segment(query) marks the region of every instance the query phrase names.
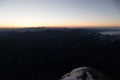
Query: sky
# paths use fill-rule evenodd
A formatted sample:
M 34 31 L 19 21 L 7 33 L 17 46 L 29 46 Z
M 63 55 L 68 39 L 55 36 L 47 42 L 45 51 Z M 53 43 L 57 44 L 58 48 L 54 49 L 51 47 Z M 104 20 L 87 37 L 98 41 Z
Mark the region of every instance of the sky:
M 120 11 L 119 0 L 80 0 L 0 0 L 0 25 L 1 29 L 3 27 L 92 27 L 90 26 L 94 27 L 101 26 L 101 27 L 106 26 L 120 26 Z

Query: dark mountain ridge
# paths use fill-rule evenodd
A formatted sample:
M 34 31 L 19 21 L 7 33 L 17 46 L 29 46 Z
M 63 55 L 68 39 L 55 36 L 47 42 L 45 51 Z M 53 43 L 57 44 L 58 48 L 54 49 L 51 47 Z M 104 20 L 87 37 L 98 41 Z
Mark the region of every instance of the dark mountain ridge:
M 45 80 L 49 79 L 54 80 L 58 79 L 64 74 L 72 69 L 73 69 L 80 66 L 91 66 L 96 68 L 110 75 L 115 76 L 119 76 L 120 74 L 119 68 L 120 66 L 120 62 L 119 64 L 120 58 L 120 53 L 119 55 L 120 49 L 120 41 L 118 37 L 116 36 L 103 35 L 99 33 L 100 32 L 93 29 L 48 29 L 50 28 L 45 29 L 43 28 L 38 30 L 37 28 L 35 29 L 23 29 L 21 32 L 19 29 L 15 30 L 11 29 L 11 30 L 6 29 L 0 31 L 0 62 L 1 66 L 0 71 L 1 77 L 0 75 L 1 80 L 15 80 L 19 78 L 21 80 L 27 80 L 27 79 L 31 80 L 35 80 L 47 78 Z

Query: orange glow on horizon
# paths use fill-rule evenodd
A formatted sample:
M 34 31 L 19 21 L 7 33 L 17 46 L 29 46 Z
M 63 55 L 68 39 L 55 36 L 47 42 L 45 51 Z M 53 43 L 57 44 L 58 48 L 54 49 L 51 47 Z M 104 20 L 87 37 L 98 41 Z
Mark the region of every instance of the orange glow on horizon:
M 107 24 L 108 23 L 83 23 L 79 24 L 75 23 L 70 23 L 56 24 L 49 24 L 51 23 L 47 24 L 43 23 L 44 24 L 29 23 L 25 23 L 21 24 L 19 23 L 13 24 L 7 23 L 9 24 L 0 24 L 0 28 L 18 28 L 31 27 L 63 27 L 70 28 L 74 27 L 72 28 L 83 27 L 105 27 L 116 26 L 120 27 L 120 23 L 113 23 L 115 24 L 111 23 Z

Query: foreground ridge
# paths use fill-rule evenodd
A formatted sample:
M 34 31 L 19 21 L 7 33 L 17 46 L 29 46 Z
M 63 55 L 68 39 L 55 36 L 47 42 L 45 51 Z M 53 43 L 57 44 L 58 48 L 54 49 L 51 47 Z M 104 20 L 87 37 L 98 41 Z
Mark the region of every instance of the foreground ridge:
M 68 73 L 62 77 L 63 78 L 59 80 L 111 80 L 109 79 L 108 78 L 108 77 L 104 75 L 104 74 L 100 72 L 95 70 L 94 68 L 88 67 L 81 67 L 74 69 L 69 73 Z

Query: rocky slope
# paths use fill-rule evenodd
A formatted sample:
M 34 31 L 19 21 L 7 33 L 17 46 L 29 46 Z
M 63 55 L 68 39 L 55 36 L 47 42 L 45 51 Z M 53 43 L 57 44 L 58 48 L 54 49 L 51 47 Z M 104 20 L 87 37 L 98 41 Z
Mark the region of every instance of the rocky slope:
M 109 79 L 108 78 L 108 77 L 102 73 L 97 71 L 94 69 L 90 67 L 79 67 L 81 68 L 77 68 L 73 70 L 69 73 L 68 73 L 65 75 L 64 75 L 62 79 L 59 80 L 111 80 Z

